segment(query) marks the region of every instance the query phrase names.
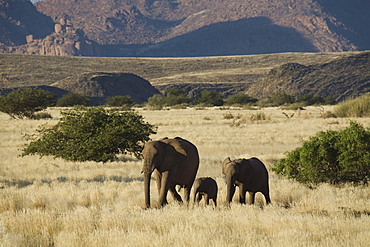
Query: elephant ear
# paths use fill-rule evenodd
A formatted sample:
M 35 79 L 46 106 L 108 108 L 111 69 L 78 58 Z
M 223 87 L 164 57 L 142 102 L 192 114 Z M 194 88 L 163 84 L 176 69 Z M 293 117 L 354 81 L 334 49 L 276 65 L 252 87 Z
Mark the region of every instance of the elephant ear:
M 174 146 L 171 142 L 169 143 L 166 142 L 164 146 L 163 157 L 163 158 L 160 169 L 162 171 L 171 170 L 182 162 L 186 157 L 186 151 L 182 148 L 178 146 Z
M 230 159 L 230 157 L 226 158 L 222 163 L 222 174 L 226 175 L 226 165 L 230 163 L 231 162 L 233 161 Z

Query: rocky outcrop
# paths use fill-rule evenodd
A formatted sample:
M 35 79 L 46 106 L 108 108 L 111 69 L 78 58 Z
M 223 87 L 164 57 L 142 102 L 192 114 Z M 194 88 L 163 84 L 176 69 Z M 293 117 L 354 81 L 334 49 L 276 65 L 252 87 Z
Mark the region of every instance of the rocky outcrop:
M 119 56 L 193 56 L 262 54 L 267 53 L 308 51 L 313 52 L 323 52 L 365 50 L 370 49 L 370 32 L 367 23 L 370 23 L 370 1 L 357 0 L 347 1 L 321 0 L 302 0 L 298 1 L 284 0 L 179 0 L 144 1 L 142 0 L 114 1 L 103 0 L 99 1 L 81 0 L 44 0 L 35 4 L 40 12 L 57 19 L 63 12 L 69 15 L 77 28 L 84 30 L 87 37 L 108 49 L 113 47 L 106 55 Z
M 65 17 L 61 17 L 59 22 L 54 25 L 54 33 L 51 34 L 42 39 L 34 39 L 33 35 L 27 35 L 26 38 L 27 44 L 19 46 L 4 48 L 5 52 L 11 53 L 26 54 L 51 55 L 66 56 L 76 56 L 80 55 L 89 56 L 96 56 L 100 55 L 99 47 L 96 43 L 89 40 L 85 38 L 83 32 L 75 29 L 69 19 Z
M 86 73 L 76 76 L 69 77 L 50 85 L 50 86 L 85 95 L 91 98 L 93 105 L 97 105 L 104 104 L 107 97 L 122 95 L 127 95 L 131 97 L 134 102 L 141 103 L 146 102 L 149 98 L 155 94 L 159 94 L 161 93 L 146 80 L 134 74 L 128 73 L 116 73 L 96 72 L 91 73 Z

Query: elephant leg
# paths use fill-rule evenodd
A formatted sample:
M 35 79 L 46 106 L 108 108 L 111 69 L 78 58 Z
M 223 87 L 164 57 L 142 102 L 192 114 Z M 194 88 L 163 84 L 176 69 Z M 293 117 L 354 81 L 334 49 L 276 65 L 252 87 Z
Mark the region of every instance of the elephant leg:
M 246 204 L 246 190 L 244 185 L 240 185 L 239 188 L 239 202 L 243 204 Z
M 176 199 L 178 202 L 182 202 L 182 198 L 181 197 L 177 192 L 175 186 L 176 185 L 172 186 L 169 188 L 169 189 L 175 201 Z
M 162 175 L 158 172 L 156 171 L 154 174 L 154 178 L 155 176 L 157 186 L 158 194 L 159 196 L 161 193 L 161 189 L 162 179 Z M 167 199 L 165 196 L 163 203 L 164 204 L 168 204 Z
M 227 204 L 228 204 L 232 201 L 236 188 L 236 186 L 232 184 L 230 185 L 228 185 L 229 196 L 228 194 L 226 200 Z
M 205 194 L 205 204 L 208 205 L 209 205 L 209 198 L 208 194 Z
M 169 172 L 163 172 L 161 176 L 161 182 L 160 189 L 159 198 L 158 202 L 159 206 L 164 206 L 166 203 L 167 205 L 167 193 L 170 188 L 170 185 L 173 178 L 173 174 Z
M 197 199 L 196 200 L 198 204 L 199 204 L 199 203 L 202 199 L 202 194 L 200 193 L 197 194 Z
M 248 192 L 249 196 L 248 203 L 250 205 L 254 204 L 255 198 L 255 192 Z
M 268 191 L 266 192 L 262 192 L 263 196 L 264 195 L 266 201 L 266 205 L 267 204 L 271 203 L 270 196 L 269 197 L 269 192 Z
M 189 203 L 190 197 L 191 187 L 190 187 L 186 185 L 184 188 L 184 201 L 188 203 Z

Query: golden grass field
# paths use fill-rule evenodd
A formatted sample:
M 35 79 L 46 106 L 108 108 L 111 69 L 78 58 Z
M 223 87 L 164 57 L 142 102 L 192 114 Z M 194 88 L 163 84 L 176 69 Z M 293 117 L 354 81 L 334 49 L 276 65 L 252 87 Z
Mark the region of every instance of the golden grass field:
M 141 173 L 142 162 L 131 157 L 122 157 L 120 161 L 105 163 L 74 163 L 48 157 L 40 159 L 36 156 L 17 157 L 25 142 L 21 133 L 33 133 L 38 126 L 45 123 L 52 125 L 58 121 L 59 109 L 48 109 L 54 119 L 50 120 L 11 120 L 8 115 L 0 113 L 0 246 L 188 246 L 367 246 L 370 242 L 370 187 L 334 186 L 323 184 L 312 190 L 293 181 L 278 177 L 270 171 L 270 189 L 272 204 L 265 206 L 262 194 L 257 194 L 256 205 L 241 205 L 235 202 L 229 208 L 225 206 L 226 186 L 221 173 L 221 162 L 228 156 L 232 158 L 257 156 L 269 167 L 277 159 L 284 157 L 284 153 L 300 146 L 302 141 L 322 130 L 337 130 L 349 126 L 349 119 L 339 118 L 321 118 L 322 108 L 309 107 L 292 115 L 293 111 L 270 108 L 253 110 L 208 108 L 204 109 L 175 109 L 159 111 L 136 109 L 150 123 L 158 126 L 158 133 L 151 138 L 180 136 L 193 142 L 198 148 L 201 160 L 198 176 L 211 176 L 217 181 L 219 188 L 218 207 L 205 207 L 203 200 L 200 206 L 188 206 L 176 204 L 169 196 L 170 204 L 161 209 L 143 210 L 144 204 L 143 179 Z M 158 197 L 153 178 L 151 195 L 153 205 Z M 370 118 L 356 119 L 366 127 L 370 127 Z M 258 114 L 264 116 L 266 120 L 250 120 Z M 324 107 L 325 112 L 333 107 Z M 225 118 L 226 114 L 235 118 Z

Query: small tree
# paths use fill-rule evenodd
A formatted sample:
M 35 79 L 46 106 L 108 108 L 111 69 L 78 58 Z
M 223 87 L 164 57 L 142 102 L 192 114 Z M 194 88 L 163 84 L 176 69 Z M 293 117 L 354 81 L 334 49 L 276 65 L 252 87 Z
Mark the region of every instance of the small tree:
M 336 184 L 350 182 L 356 184 L 367 184 L 370 179 L 370 131 L 365 129 L 357 123 L 351 122 L 349 127 L 340 131 L 323 131 L 318 133 L 307 141 L 300 147 L 292 151 L 287 153 L 287 157 L 280 160 L 274 165 L 273 170 L 278 174 L 295 180 L 301 183 L 310 184 L 327 183 Z
M 272 106 L 280 106 L 286 104 L 291 104 L 295 102 L 295 100 L 294 96 L 286 94 L 287 93 L 283 92 L 281 93 L 277 93 L 273 94 L 268 98 L 267 103 L 271 105 Z
M 76 93 L 71 92 L 69 93 L 64 95 L 57 101 L 56 106 L 61 107 L 68 107 L 80 105 L 81 106 L 89 106 L 90 102 L 90 101 L 89 97 Z
M 301 102 L 308 106 L 309 105 L 317 105 L 322 104 L 326 101 L 325 100 L 323 97 L 319 96 L 315 96 L 311 94 L 307 94 L 302 96 L 297 99 L 297 102 Z
M 191 101 L 190 100 L 187 96 L 184 90 L 175 88 L 169 88 L 165 90 L 166 98 L 166 104 L 167 106 L 171 106 L 183 104 L 187 104 Z
M 248 95 L 244 94 L 236 94 L 231 96 L 225 100 L 225 105 L 242 105 L 253 104 L 257 102 L 259 100 L 254 98 L 253 98 Z
M 124 153 L 122 154 L 130 153 L 140 158 L 143 143 L 149 140 L 150 134 L 155 134 L 155 126 L 149 124 L 143 121 L 143 117 L 132 111 L 121 112 L 106 110 L 101 107 L 94 107 L 83 111 L 77 110 L 77 108 L 62 112 L 62 118 L 56 125 L 50 128 L 40 127 L 37 129 L 38 135 L 25 135 L 26 139 L 32 141 L 23 149 L 22 156 L 29 155 L 52 156 L 61 158 L 72 161 L 89 161 L 104 162 L 114 160 L 117 154 Z
M 334 98 L 330 97 L 326 97 L 326 98 L 319 96 L 315 96 L 311 94 L 307 94 L 298 98 L 297 102 L 301 102 L 305 104 L 304 105 L 308 106 L 309 105 L 318 105 L 323 104 L 328 105 L 332 105 L 336 104 L 336 102 Z
M 215 106 L 222 106 L 224 103 L 224 99 L 223 101 L 224 95 L 214 90 L 203 90 L 201 93 L 200 97 L 197 98 L 196 101 L 197 104 L 201 104 Z
M 160 110 L 161 109 L 166 105 L 166 97 L 160 94 L 156 94 L 149 98 L 147 104 L 149 108 L 154 109 Z
M 11 92 L 5 96 L 0 96 L 0 111 L 8 114 L 13 118 L 21 118 L 21 119 L 25 117 L 30 118 L 34 117 L 35 112 L 45 109 L 50 105 L 51 101 L 54 97 L 51 93 L 41 89 L 35 88 L 25 88 L 23 89 L 18 89 Z
M 112 107 L 120 107 L 125 106 L 132 107 L 135 103 L 131 98 L 130 96 L 126 95 L 120 95 L 116 96 L 108 97 L 106 101 L 106 105 Z

